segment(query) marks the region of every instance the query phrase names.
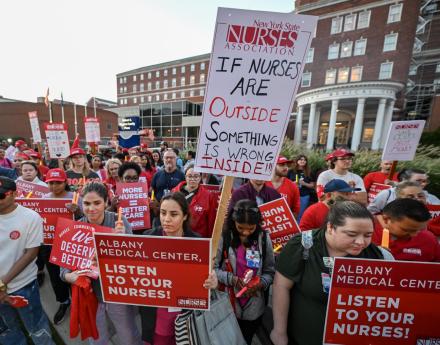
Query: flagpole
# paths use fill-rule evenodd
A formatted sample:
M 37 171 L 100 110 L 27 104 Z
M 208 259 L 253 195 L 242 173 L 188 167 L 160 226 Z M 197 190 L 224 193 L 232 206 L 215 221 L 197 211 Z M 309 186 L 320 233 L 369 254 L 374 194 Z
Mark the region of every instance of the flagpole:
M 52 110 L 52 103 L 53 102 L 49 101 L 49 115 L 50 123 L 54 122 L 53 121 Z
M 74 103 L 74 120 L 75 132 L 75 136 L 78 132 L 78 128 L 77 117 L 76 107 L 76 103 Z
M 94 117 L 96 118 L 97 117 L 96 104 L 96 99 L 97 98 L 93 97 L 94 101 Z
M 85 113 L 84 117 L 87 118 L 87 103 L 84 105 Z
M 65 123 L 64 112 L 64 107 L 63 96 L 61 92 L 61 111 L 62 119 L 62 123 Z

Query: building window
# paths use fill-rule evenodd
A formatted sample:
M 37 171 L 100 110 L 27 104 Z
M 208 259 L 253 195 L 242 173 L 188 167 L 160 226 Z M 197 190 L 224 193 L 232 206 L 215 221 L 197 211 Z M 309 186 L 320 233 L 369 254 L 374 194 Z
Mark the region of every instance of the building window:
M 181 91 L 180 94 L 180 98 L 185 98 L 185 91 Z
M 301 87 L 309 87 L 311 84 L 311 72 L 304 72 L 302 78 Z
M 127 77 L 122 78 L 124 79 L 124 83 L 127 83 Z
M 147 90 L 150 91 L 151 91 L 152 87 L 152 83 L 150 82 L 148 82 L 147 86 Z
M 344 31 L 351 31 L 355 29 L 356 25 L 356 19 L 357 15 L 355 14 L 345 15 L 344 27 Z
M 148 72 L 148 79 L 151 79 L 151 72 Z
M 190 85 L 193 85 L 195 82 L 195 77 L 196 76 L 192 75 L 190 77 Z
M 135 83 L 132 87 L 133 92 L 137 92 L 137 86 Z
M 423 40 L 422 42 L 418 37 L 415 37 L 413 49 L 413 53 L 417 53 L 422 51 L 422 48 L 424 44 Z
M 143 92 L 144 90 L 144 83 L 141 83 L 140 86 L 140 92 Z
M 120 87 L 119 89 L 119 93 L 123 93 L 123 87 Z
M 366 49 L 367 39 L 365 39 L 361 38 L 361 39 L 355 41 L 354 52 L 353 54 L 354 56 L 365 55 Z
M 172 75 L 175 75 L 176 73 L 176 68 L 172 68 Z
M 147 98 L 149 103 L 150 102 L 152 101 L 152 97 L 150 94 Z
M 156 78 L 159 78 L 160 76 L 160 71 L 156 71 L 155 74 Z
M 119 103 L 120 101 L 120 105 L 123 105 L 124 101 L 123 103 L 123 99 L 120 99 Z
M 177 83 L 176 85 L 176 78 L 172 78 L 172 87 L 176 87 Z
M 127 86 L 124 86 L 124 93 L 128 92 L 127 91 Z
M 134 97 L 133 100 L 133 104 L 137 104 L 137 97 Z
M 362 80 L 362 76 L 363 66 L 356 66 L 351 68 L 351 72 L 350 81 L 353 82 L 358 82 Z
M 342 30 L 343 17 L 336 17 L 332 19 L 331 30 L 331 34 L 336 34 L 341 32 Z
M 403 4 L 401 2 L 400 4 L 390 5 L 387 23 L 399 22 L 401 19 L 402 8 Z
M 435 73 L 440 73 L 440 63 L 437 63 Z
M 119 78 L 119 83 L 122 84 L 123 82 L 123 78 L 121 78 L 123 77 Z
M 164 72 L 163 73 L 164 77 L 167 77 L 168 75 L 168 70 L 166 69 L 162 71 Z
M 166 78 L 163 82 L 163 86 L 164 88 L 168 88 L 168 81 Z
M 181 66 L 181 73 L 185 73 L 185 66 Z
M 141 81 L 144 80 L 144 74 L 140 74 L 140 79 Z
M 390 79 L 392 75 L 393 66 L 393 62 L 385 62 L 380 65 L 379 79 L 381 80 L 386 79 Z
M 155 95 L 155 100 L 158 101 L 160 101 L 160 95 L 158 94 Z
M 180 81 L 180 85 L 183 86 L 185 85 L 185 77 L 181 77 Z
M 190 97 L 194 97 L 195 93 L 194 95 L 194 90 L 190 90 Z
M 357 29 L 361 29 L 370 27 L 369 26 L 371 13 L 370 9 L 365 11 L 361 12 L 358 14 L 358 18 Z
M 336 80 L 336 69 L 331 69 L 326 71 L 325 79 L 325 83 L 326 85 L 335 84 Z
M 415 75 L 417 74 L 417 70 L 418 66 L 416 65 L 410 65 L 408 74 L 411 75 Z
M 128 104 L 128 100 L 126 97 L 124 100 L 124 104 L 127 105 Z
M 205 64 L 203 61 L 200 65 L 200 70 L 205 70 Z
M 140 102 L 143 103 L 145 102 L 145 99 L 143 95 L 140 99 Z
M 176 92 L 173 92 L 172 95 L 172 99 L 176 99 Z
M 350 57 L 352 54 L 352 50 L 353 42 L 351 41 L 345 41 L 347 42 L 343 42 L 341 46 L 341 50 L 340 57 Z
M 433 81 L 433 85 L 437 86 L 440 85 L 440 79 L 434 79 Z
M 306 63 L 312 63 L 314 58 L 314 48 L 310 48 L 307 53 L 306 58 Z
M 348 82 L 349 72 L 349 68 L 347 67 L 343 67 L 345 68 L 340 68 L 338 71 L 338 83 L 346 83 Z
M 205 81 L 205 74 L 200 74 L 200 83 L 204 83 Z
M 396 50 L 398 35 L 398 33 L 392 33 L 385 36 L 383 48 L 383 52 L 392 51 Z
M 137 77 L 136 79 L 136 75 L 133 75 L 132 79 L 134 83 L 135 81 L 136 83 Z
M 200 96 L 204 96 L 205 92 L 205 91 L 203 88 L 199 90 L 199 94 Z
M 168 95 L 166 92 L 163 96 L 163 99 L 166 100 L 168 99 Z
M 335 43 L 329 46 L 328 55 L 328 60 L 337 59 L 339 55 L 339 44 L 337 43 Z
M 191 64 L 190 67 L 190 71 L 193 72 L 195 71 L 195 64 Z
M 160 87 L 160 81 L 156 81 L 155 84 L 155 89 L 159 89 Z

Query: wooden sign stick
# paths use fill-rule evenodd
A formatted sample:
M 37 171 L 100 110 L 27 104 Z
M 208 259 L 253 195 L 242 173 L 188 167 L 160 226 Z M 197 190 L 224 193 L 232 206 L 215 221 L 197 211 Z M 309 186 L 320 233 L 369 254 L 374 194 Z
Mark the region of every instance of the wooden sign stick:
M 388 178 L 389 180 L 393 180 L 392 179 L 395 173 L 398 162 L 399 161 L 394 160 L 396 161 L 393 161 L 390 171 Z
M 212 260 L 215 261 L 216 256 L 219 242 L 221 237 L 223 225 L 225 220 L 225 218 L 227 211 L 228 202 L 230 198 L 234 177 L 230 176 L 225 176 L 224 178 L 223 185 L 216 217 L 215 221 L 212 235 L 211 250 Z

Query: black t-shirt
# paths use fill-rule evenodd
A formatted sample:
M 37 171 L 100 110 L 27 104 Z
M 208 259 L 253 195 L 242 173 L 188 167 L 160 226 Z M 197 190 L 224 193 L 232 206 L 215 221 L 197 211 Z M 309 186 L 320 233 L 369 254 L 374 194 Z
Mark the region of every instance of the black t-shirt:
M 288 243 L 282 251 L 277 262 L 276 270 L 288 279 L 293 281 L 294 285 L 290 292 L 290 300 L 287 329 L 289 340 L 289 345 L 322 345 L 328 296 L 323 287 L 321 273 L 330 274 L 329 268 L 324 265 L 323 257 L 329 257 L 328 251 L 326 246 L 325 231 L 319 230 L 313 230 L 313 246 L 310 248 L 308 260 L 304 260 L 303 255 L 303 247 L 301 243 L 301 234 L 294 236 Z M 383 259 L 381 252 L 375 245 L 371 244 L 357 257 L 362 258 L 379 259 Z
M 302 177 L 306 183 L 316 182 L 316 180 L 315 176 L 311 175 L 312 176 L 306 176 L 304 172 L 305 171 L 300 170 L 296 171 L 290 170 L 288 173 L 287 177 L 294 182 L 295 182 L 299 181 Z M 314 193 L 314 189 L 301 185 L 298 182 L 298 187 L 300 192 L 300 196 L 305 196 L 310 195 Z
M 67 178 L 67 182 L 72 191 L 76 191 L 78 186 L 79 185 L 84 183 L 80 180 L 83 179 L 83 174 L 74 172 L 73 170 L 67 170 L 66 172 Z M 101 181 L 100 177 L 95 172 L 91 171 L 90 171 L 88 175 L 86 177 L 86 183 L 92 181 Z

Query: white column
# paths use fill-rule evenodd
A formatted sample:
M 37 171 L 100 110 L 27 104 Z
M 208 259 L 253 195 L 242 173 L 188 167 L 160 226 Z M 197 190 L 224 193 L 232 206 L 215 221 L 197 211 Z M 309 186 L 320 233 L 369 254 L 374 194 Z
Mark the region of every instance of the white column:
M 315 125 L 313 131 L 312 144 L 318 144 L 318 139 L 320 122 L 320 118 L 321 108 L 319 107 L 316 112 L 315 121 Z
M 395 103 L 395 100 L 391 100 L 389 104 L 387 106 L 385 112 L 385 116 L 383 129 L 381 141 L 380 148 L 384 148 L 390 126 L 392 119 L 393 111 Z
M 353 151 L 357 151 L 361 140 L 363 123 L 364 119 L 364 108 L 366 100 L 365 98 L 358 98 L 358 100 L 355 118 L 353 133 L 351 149 Z
M 335 132 L 337 117 L 337 112 L 338 104 L 339 100 L 332 100 L 331 112 L 330 117 L 328 133 L 327 142 L 327 150 L 332 150 L 334 147 Z
M 301 143 L 302 135 L 302 129 L 303 115 L 303 111 L 304 105 L 300 105 L 299 107 L 298 105 L 298 110 L 296 118 L 295 129 L 294 142 L 295 144 L 299 144 Z
M 310 148 L 313 146 L 313 135 L 315 126 L 316 110 L 316 103 L 311 103 L 309 117 L 308 129 L 307 134 L 307 147 Z
M 386 103 L 386 99 L 382 97 L 379 101 L 375 125 L 371 149 L 376 150 L 378 150 L 380 145 L 382 129 L 384 124 L 385 107 Z

